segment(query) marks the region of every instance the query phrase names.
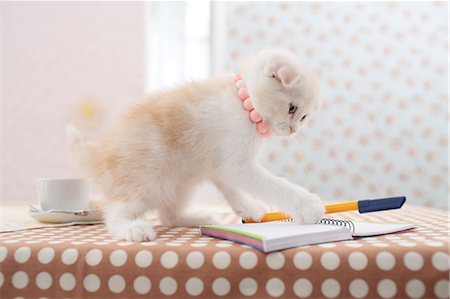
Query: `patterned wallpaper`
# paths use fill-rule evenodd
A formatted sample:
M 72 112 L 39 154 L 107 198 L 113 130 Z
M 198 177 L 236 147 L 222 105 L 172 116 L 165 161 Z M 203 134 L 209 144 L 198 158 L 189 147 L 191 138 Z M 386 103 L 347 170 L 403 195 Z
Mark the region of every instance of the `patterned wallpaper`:
M 65 127 L 71 122 L 89 135 L 97 135 L 121 110 L 142 97 L 145 91 L 144 64 L 145 46 L 144 33 L 145 3 L 141 2 L 4 2 L 2 16 L 3 85 L 2 90 L 3 112 L 2 117 L 3 153 L 2 175 L 3 179 L 2 194 L 3 203 L 22 201 L 36 202 L 35 180 L 40 177 L 71 177 L 81 175 L 69 161 L 66 148 Z
M 238 60 L 260 48 L 285 47 L 305 58 L 321 77 L 323 108 L 299 133 L 297 139 L 269 142 L 262 161 L 269 169 L 311 189 L 327 200 L 337 200 L 405 194 L 411 202 L 438 207 L 446 207 L 448 194 L 447 129 L 448 122 L 447 107 L 447 3 L 396 3 L 224 2 L 226 18 L 226 68 L 236 69 Z M 3 75 L 2 154 L 3 202 L 35 201 L 35 179 L 39 177 L 69 177 L 79 175 L 67 159 L 64 130 L 67 123 L 74 123 L 90 135 L 96 135 L 125 108 L 143 96 L 145 91 L 145 4 L 141 2 L 4 2 L 3 7 L 2 29 Z M 203 197 L 211 197 L 214 192 L 210 189 Z
M 270 141 L 263 160 L 264 165 L 274 172 L 309 188 L 327 200 L 345 200 L 381 197 L 393 195 L 406 195 L 411 203 L 447 208 L 448 186 L 447 90 L 448 86 L 447 59 L 448 55 L 447 2 L 352 3 L 334 2 L 321 3 L 301 2 L 240 2 L 227 4 L 227 49 L 226 65 L 228 69 L 236 70 L 240 58 L 250 55 L 258 49 L 269 47 L 284 47 L 304 58 L 320 76 L 323 107 L 298 134 L 297 139 Z

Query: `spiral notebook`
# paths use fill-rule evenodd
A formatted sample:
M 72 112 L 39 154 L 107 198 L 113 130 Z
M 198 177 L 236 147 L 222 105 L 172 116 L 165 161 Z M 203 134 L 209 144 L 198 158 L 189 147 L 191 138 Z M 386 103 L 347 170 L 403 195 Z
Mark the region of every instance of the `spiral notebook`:
M 346 240 L 350 240 L 354 237 L 359 237 L 372 236 L 392 233 L 415 228 L 416 224 L 403 223 L 399 224 L 395 223 L 373 223 L 357 222 L 333 219 L 322 219 L 321 223 L 308 225 L 301 225 L 294 222 L 272 222 L 241 224 L 215 225 L 200 226 L 201 233 L 204 235 L 232 241 L 251 246 L 264 252 L 269 252 L 289 248 L 314 244 Z

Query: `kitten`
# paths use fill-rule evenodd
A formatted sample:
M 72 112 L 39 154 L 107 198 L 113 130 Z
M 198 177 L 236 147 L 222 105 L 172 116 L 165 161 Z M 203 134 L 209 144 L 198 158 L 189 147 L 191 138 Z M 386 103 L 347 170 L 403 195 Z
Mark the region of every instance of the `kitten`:
M 227 74 L 214 79 L 189 83 L 180 87 L 155 93 L 145 101 L 132 108 L 115 129 L 100 142 L 85 141 L 74 128 L 68 127 L 68 136 L 72 156 L 77 163 L 82 166 L 100 187 L 109 201 L 105 213 L 105 221 L 111 235 L 115 238 L 141 242 L 154 239 L 156 235 L 151 224 L 142 218 L 147 211 L 157 211 L 163 226 L 196 226 L 213 222 L 210 217 L 185 215 L 184 211 L 195 186 L 207 179 L 218 188 L 237 215 L 244 218 L 260 219 L 266 211 L 266 204 L 274 206 L 294 217 L 299 223 L 314 223 L 322 218 L 324 211 L 319 197 L 303 188 L 271 174 L 257 163 L 265 138 L 256 130 L 256 126 L 249 118 L 249 112 L 244 109 L 238 96 L 233 74 Z M 318 84 L 312 71 L 291 54 L 281 50 L 261 50 L 243 65 L 241 74 L 256 109 L 268 125 L 272 136 L 290 136 L 296 132 L 305 118 L 319 108 Z

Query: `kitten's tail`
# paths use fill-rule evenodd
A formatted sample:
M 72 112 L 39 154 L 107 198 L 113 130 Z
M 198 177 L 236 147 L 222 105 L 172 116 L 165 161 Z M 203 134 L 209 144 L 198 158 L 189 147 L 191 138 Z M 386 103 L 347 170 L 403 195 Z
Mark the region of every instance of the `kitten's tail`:
M 94 166 L 95 161 L 94 160 L 96 148 L 93 142 L 84 139 L 82 135 L 79 130 L 69 124 L 66 128 L 66 132 L 69 150 L 69 154 L 72 160 L 81 168 L 89 173 L 91 172 Z

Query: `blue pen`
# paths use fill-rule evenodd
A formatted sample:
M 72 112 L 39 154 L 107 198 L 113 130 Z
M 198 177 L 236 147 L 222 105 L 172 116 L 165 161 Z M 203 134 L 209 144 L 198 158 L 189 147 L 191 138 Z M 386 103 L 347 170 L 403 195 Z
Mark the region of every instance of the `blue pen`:
M 389 210 L 392 209 L 397 209 L 402 207 L 406 200 L 406 196 L 401 196 L 399 197 L 395 197 L 375 199 L 369 199 L 356 201 L 346 202 L 331 204 L 325 206 L 325 213 L 332 213 L 350 211 L 357 210 L 361 213 Z

